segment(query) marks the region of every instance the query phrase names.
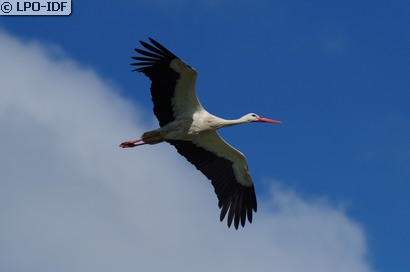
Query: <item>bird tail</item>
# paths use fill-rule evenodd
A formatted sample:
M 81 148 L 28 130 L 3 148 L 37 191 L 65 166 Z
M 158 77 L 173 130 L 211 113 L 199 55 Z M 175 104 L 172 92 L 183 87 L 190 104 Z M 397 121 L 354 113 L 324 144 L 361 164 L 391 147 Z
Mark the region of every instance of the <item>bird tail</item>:
M 155 130 L 153 131 L 149 131 L 142 134 L 141 138 L 143 141 L 143 142 L 151 145 L 160 143 L 164 141 L 164 139 L 161 134 L 161 133 Z

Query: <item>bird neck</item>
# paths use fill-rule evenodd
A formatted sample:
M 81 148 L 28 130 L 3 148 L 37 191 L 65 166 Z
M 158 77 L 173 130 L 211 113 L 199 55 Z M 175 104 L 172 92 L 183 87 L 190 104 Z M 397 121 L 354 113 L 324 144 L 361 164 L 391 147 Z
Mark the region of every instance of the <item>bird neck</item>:
M 231 126 L 247 123 L 247 121 L 242 117 L 237 119 L 232 120 L 228 120 L 220 118 L 219 119 L 217 123 L 218 128 L 226 127 Z

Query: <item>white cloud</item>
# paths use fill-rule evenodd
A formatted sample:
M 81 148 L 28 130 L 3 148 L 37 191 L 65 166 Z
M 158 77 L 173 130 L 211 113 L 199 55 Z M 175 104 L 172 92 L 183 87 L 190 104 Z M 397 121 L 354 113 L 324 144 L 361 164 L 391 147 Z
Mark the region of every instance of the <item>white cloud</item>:
M 164 144 L 128 150 L 119 149 L 117 143 L 139 135 L 145 127 L 138 118 L 138 110 L 118 95 L 116 90 L 92 71 L 68 59 L 58 50 L 53 50 L 53 56 L 48 51 L 52 47 L 33 42 L 22 42 L 4 32 L 0 32 L 0 74 L 2 79 L 0 95 L 0 160 L 1 170 L 0 193 L 0 271 L 164 271 L 307 271 L 324 272 L 333 271 L 364 272 L 372 271 L 366 258 L 367 250 L 363 230 L 339 208 L 325 202 L 305 200 L 291 191 L 273 185 L 270 200 L 261 201 L 253 224 L 237 231 L 227 228 L 225 223 L 219 223 L 216 199 L 208 182 L 170 147 Z

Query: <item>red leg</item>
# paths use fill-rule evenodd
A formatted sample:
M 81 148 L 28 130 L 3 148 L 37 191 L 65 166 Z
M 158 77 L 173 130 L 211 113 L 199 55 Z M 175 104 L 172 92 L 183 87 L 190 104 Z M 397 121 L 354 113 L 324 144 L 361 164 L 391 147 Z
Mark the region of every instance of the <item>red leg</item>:
M 153 145 L 151 144 L 156 144 L 164 141 L 159 132 L 155 131 L 149 131 L 151 132 L 146 132 L 142 135 L 140 139 L 127 141 L 120 144 L 120 147 L 125 148 L 129 148 L 142 145 L 148 144 Z M 142 142 L 144 143 L 137 143 L 139 142 L 143 141 Z
M 142 145 L 145 145 L 146 143 L 135 144 L 142 141 L 142 139 L 138 139 L 136 140 L 132 140 L 121 143 L 119 146 L 123 148 L 129 148 Z

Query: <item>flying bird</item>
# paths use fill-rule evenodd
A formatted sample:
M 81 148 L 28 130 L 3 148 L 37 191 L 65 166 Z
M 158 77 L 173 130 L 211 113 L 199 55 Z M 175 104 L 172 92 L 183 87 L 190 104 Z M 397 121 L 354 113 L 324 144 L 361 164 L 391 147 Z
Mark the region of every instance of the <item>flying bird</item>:
M 195 69 L 188 65 L 158 42 L 150 38 L 150 44 L 140 40 L 140 44 L 146 49 L 134 49 L 140 55 L 132 57 L 136 62 L 131 64 L 138 67 L 132 71 L 143 72 L 151 81 L 151 93 L 153 104 L 153 110 L 159 122 L 160 128 L 143 133 L 140 139 L 123 142 L 119 147 L 128 148 L 148 144 L 157 144 L 163 142 L 167 142 L 175 147 L 179 153 L 183 156 L 208 178 L 213 186 L 218 199 L 218 205 L 221 210 L 220 215 L 220 222 L 227 216 L 227 224 L 229 228 L 233 223 L 237 230 L 239 225 L 245 226 L 246 218 L 252 224 L 252 214 L 257 211 L 257 203 L 254 186 L 248 168 L 245 156 L 222 139 L 217 132 L 217 129 L 240 124 L 256 122 L 264 122 L 276 124 L 280 124 L 280 121 L 261 117 L 254 113 L 249 113 L 236 120 L 225 120 L 209 113 L 201 105 L 196 94 L 196 83 L 197 73 Z

